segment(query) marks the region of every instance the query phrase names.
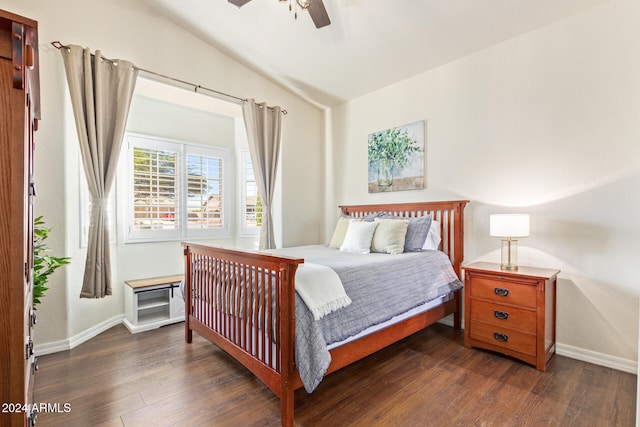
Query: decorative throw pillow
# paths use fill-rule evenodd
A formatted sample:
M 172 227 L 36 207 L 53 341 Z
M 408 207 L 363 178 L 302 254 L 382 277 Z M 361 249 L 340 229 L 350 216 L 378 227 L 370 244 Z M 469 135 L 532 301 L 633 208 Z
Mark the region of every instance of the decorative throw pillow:
M 438 250 L 440 245 L 441 239 L 440 223 L 436 220 L 432 220 L 429 232 L 422 248 L 424 250 Z
M 430 229 L 431 227 L 432 219 L 431 215 L 427 215 L 420 217 L 414 217 L 408 218 L 389 215 L 382 215 L 381 218 L 396 220 L 408 220 L 409 224 L 407 229 L 404 246 L 404 252 L 417 252 L 422 251 Z
M 339 249 L 343 242 L 346 232 L 348 226 L 349 220 L 364 221 L 371 222 L 377 217 L 381 216 L 384 213 L 380 212 L 375 212 L 366 215 L 362 217 L 354 217 L 341 213 L 339 217 L 331 239 L 328 247 Z
M 334 230 L 331 240 L 330 239 L 329 247 L 339 249 L 343 242 L 349 225 L 349 221 L 350 221 L 349 217 L 339 217 Z
M 405 238 L 409 224 L 409 220 L 399 220 L 375 218 L 374 222 L 378 223 L 374 233 L 371 245 L 372 252 L 395 254 L 400 254 L 404 252 L 405 242 Z
M 348 215 L 345 214 L 341 212 L 340 217 L 349 219 L 353 219 L 370 222 L 374 220 L 376 218 L 385 215 L 385 213 L 383 212 L 374 212 L 360 217 L 356 217 Z
M 340 251 L 366 254 L 370 253 L 372 238 L 378 223 L 354 220 L 350 220 L 343 243 L 340 247 Z
M 374 221 L 374 219 L 379 217 L 383 215 L 385 213 L 381 212 L 376 212 L 365 215 L 364 217 L 360 218 L 365 221 Z

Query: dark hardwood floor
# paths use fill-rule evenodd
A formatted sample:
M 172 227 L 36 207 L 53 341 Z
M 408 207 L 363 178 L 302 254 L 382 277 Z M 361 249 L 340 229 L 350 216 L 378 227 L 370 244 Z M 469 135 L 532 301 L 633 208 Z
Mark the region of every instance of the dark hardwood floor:
M 636 376 L 559 356 L 553 358 L 546 373 L 539 372 L 524 363 L 484 351 L 464 348 L 462 333 L 444 325 L 437 324 L 328 377 L 311 395 L 300 389 L 295 394 L 295 421 L 300 426 L 635 426 Z M 133 335 L 122 326 L 115 327 L 70 351 L 39 357 L 40 368 L 35 378 L 35 398 L 38 403 L 61 404 L 57 413 L 54 406 L 38 415 L 38 426 L 279 426 L 279 401 L 270 391 L 224 352 L 195 334 L 193 344 L 184 344 L 183 323 Z M 70 412 L 64 412 L 64 403 L 70 403 Z

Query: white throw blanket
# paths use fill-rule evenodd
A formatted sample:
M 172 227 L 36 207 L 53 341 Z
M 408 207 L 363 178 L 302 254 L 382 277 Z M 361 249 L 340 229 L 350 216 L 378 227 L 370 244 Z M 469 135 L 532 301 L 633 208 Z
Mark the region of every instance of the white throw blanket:
M 346 293 L 339 277 L 335 271 L 329 267 L 317 264 L 309 263 L 306 262 L 298 267 L 295 278 L 295 289 L 314 316 L 315 321 L 330 313 L 341 308 L 348 306 L 352 301 Z

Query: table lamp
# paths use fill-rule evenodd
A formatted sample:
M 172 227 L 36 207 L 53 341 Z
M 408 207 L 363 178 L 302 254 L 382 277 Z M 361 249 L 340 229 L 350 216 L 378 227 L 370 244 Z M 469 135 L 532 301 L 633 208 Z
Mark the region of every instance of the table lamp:
M 498 237 L 502 237 L 501 256 L 501 269 L 508 271 L 518 271 L 517 260 L 517 239 L 514 238 L 529 236 L 529 214 L 494 214 L 490 216 L 490 236 Z

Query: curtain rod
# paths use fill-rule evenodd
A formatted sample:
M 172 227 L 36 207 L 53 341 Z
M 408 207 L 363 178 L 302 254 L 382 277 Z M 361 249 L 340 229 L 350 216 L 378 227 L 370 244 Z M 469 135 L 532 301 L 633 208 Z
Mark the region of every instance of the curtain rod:
M 199 93 L 198 90 L 203 90 L 207 91 L 230 98 L 234 99 L 241 102 L 247 102 L 248 99 L 239 97 L 216 90 L 192 83 L 176 78 L 172 77 L 133 65 L 134 68 L 139 71 L 173 81 L 189 86 L 191 86 L 194 88 L 194 92 Z M 54 41 L 50 44 L 58 50 L 63 48 L 70 49 L 69 46 L 63 44 L 59 41 Z M 284 116 L 289 113 L 284 109 L 280 110 Z M 104 57 L 104 60 L 114 63 L 115 61 L 108 58 Z M 272 109 L 272 107 L 268 107 L 266 108 Z

